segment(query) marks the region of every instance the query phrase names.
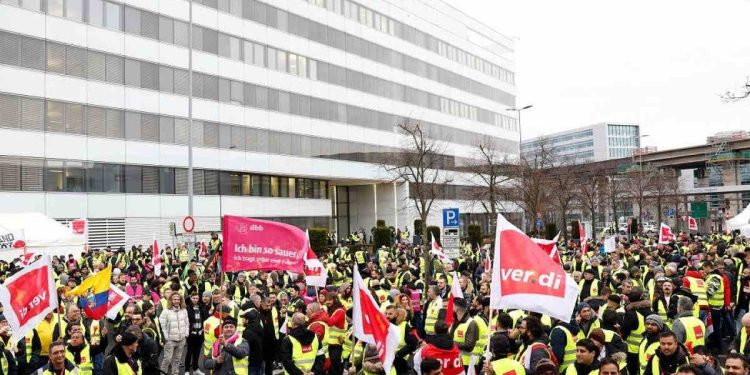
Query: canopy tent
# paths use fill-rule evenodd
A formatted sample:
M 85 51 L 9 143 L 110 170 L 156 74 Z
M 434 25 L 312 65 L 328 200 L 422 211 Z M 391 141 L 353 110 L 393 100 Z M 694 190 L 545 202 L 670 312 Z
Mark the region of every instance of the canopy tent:
M 746 236 L 750 236 L 750 203 L 743 211 L 736 216 L 726 221 L 729 230 L 740 230 L 741 233 Z
M 55 256 L 80 255 L 87 241 L 85 231 L 77 231 L 81 234 L 76 234 L 75 230 L 56 221 L 40 213 L 18 213 L 14 214 L 0 214 L 0 259 L 9 262 L 16 258 L 22 257 L 25 249 L 17 247 L 25 243 L 26 252 L 36 255 L 46 254 Z

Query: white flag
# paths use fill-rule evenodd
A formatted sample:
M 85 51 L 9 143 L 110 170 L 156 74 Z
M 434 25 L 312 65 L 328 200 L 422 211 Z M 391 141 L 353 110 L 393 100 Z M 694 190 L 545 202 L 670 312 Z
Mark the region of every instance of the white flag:
M 304 258 L 305 258 L 304 272 L 307 285 L 317 286 L 322 288 L 326 287 L 327 274 L 327 270 L 317 257 L 309 244 L 309 235 L 306 231 L 307 237 L 307 246 L 308 248 Z
M 380 359 L 386 374 L 390 373 L 397 347 L 400 341 L 400 333 L 398 327 L 387 320 L 386 316 L 379 309 L 377 303 L 368 290 L 355 264 L 353 279 L 353 332 L 355 337 L 366 343 L 376 345 Z

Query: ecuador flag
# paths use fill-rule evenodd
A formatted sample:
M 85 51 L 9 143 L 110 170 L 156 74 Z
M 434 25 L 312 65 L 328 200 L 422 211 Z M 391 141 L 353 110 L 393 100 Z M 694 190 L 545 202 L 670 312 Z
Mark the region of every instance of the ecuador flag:
M 69 296 L 79 296 L 79 306 L 89 318 L 97 320 L 105 316 L 108 309 L 108 305 L 111 275 L 111 265 L 106 268 L 91 276 L 85 280 L 78 286 L 65 294 Z

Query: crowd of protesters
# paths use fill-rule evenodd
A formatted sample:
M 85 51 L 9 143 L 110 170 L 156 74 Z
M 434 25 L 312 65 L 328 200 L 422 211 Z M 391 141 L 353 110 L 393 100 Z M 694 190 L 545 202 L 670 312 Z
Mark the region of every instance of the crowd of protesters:
M 661 245 L 647 236 L 621 236 L 614 252 L 606 253 L 601 242 L 559 241 L 562 266 L 579 284 L 580 294 L 574 315 L 564 322 L 529 310 L 490 311 L 490 276 L 483 249 L 465 244 L 457 258 L 445 263 L 435 256 L 426 256 L 400 232 L 393 246 L 374 249 L 357 244 L 365 234 L 348 238 L 318 257 L 328 270 L 327 288 L 308 287 L 303 276 L 280 271 L 220 273 L 221 239 L 214 233 L 204 254 L 195 248 L 165 246 L 160 254 L 162 274 L 156 276 L 150 247 L 91 249 L 80 257 L 52 258 L 60 296 L 92 274 L 112 265 L 112 282 L 131 298 L 115 319 L 91 320 L 82 313 L 76 297 L 63 297 L 58 313 L 50 314 L 20 341 L 12 343 L 9 322 L 0 314 L 0 374 L 205 374 L 270 375 L 281 372 L 293 375 L 385 374 L 379 347 L 356 340 L 352 332 L 352 274 L 355 266 L 388 320 L 399 328 L 400 338 L 390 374 L 462 374 L 471 372 L 492 374 L 641 375 L 748 375 L 750 316 L 750 249 L 744 237 L 726 234 L 678 234 L 676 240 Z M 448 297 L 456 276 L 464 298 L 455 300 L 452 319 L 446 319 Z M 9 264 L 0 261 L 0 282 L 21 268 L 19 260 Z

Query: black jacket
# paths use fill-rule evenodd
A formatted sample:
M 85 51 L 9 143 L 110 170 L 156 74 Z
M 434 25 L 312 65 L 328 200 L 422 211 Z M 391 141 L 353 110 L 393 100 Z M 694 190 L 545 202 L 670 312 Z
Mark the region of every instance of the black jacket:
M 292 344 L 288 336 L 281 342 L 280 358 L 286 372 L 291 375 L 304 375 L 304 373 L 294 364 Z M 299 341 L 301 345 L 310 345 L 317 337 L 315 333 L 303 327 L 297 327 L 289 330 L 288 335 Z M 324 355 L 318 355 L 313 366 L 312 371 L 316 374 L 323 374 L 323 368 L 325 360 Z
M 650 301 L 646 300 L 639 301 L 630 303 L 625 307 L 625 311 L 621 328 L 622 337 L 625 341 L 632 331 L 637 329 L 639 325 L 638 317 L 636 313 L 640 313 L 644 319 L 649 315 L 652 314 L 651 305 Z
M 143 336 L 139 343 L 136 353 L 134 355 L 137 359 L 141 361 L 141 365 L 144 374 L 159 374 L 159 358 L 160 352 L 157 343 L 147 333 L 143 333 Z
M 206 321 L 209 317 L 209 311 L 207 306 L 200 300 L 197 306 L 199 311 L 200 321 L 196 321 L 195 317 L 194 308 L 192 302 L 189 297 L 186 301 L 186 306 L 190 327 L 189 331 L 190 335 L 197 336 L 203 336 L 203 327 L 202 323 Z M 194 328 L 194 324 L 196 324 L 197 322 L 198 328 Z
M 242 334 L 243 340 L 247 341 L 250 349 L 249 362 L 249 366 L 254 367 L 261 366 L 264 360 L 263 339 L 263 329 L 257 319 L 253 320 L 249 320 Z
M 643 375 L 659 375 L 663 373 L 670 374 L 675 374 L 680 366 L 688 364 L 689 357 L 689 353 L 687 349 L 683 344 L 679 343 L 676 351 L 672 355 L 668 356 L 664 355 L 661 350 L 657 350 L 654 356 L 650 358 L 644 371 Z M 655 358 L 659 358 L 659 367 L 660 369 L 659 374 L 653 374 L 652 369 L 653 362 Z
M 557 329 L 557 327 L 563 327 L 569 330 L 572 336 L 576 337 L 581 328 L 573 321 L 570 323 L 560 321 L 550 332 L 550 349 L 557 359 L 557 363 L 563 363 L 564 354 L 567 343 L 567 337 L 562 329 Z
M 103 369 L 104 374 L 118 374 L 117 363 L 124 363 L 128 362 L 128 358 L 124 351 L 120 345 L 116 345 L 111 355 L 106 358 L 104 362 Z M 131 363 L 131 367 L 136 366 L 134 369 L 134 373 L 138 373 L 138 367 L 137 358 L 134 353 Z M 145 369 L 142 373 L 156 374 L 160 373 L 157 366 L 156 372 L 146 372 Z

